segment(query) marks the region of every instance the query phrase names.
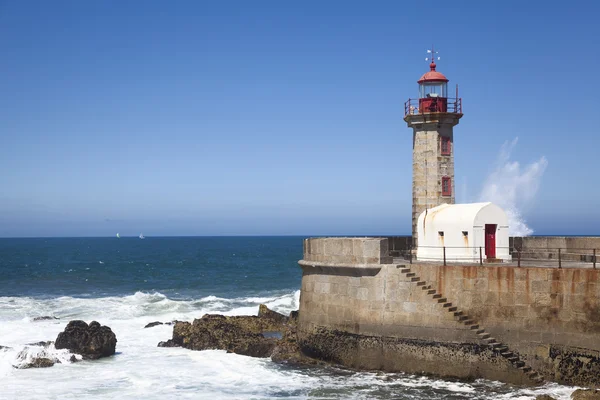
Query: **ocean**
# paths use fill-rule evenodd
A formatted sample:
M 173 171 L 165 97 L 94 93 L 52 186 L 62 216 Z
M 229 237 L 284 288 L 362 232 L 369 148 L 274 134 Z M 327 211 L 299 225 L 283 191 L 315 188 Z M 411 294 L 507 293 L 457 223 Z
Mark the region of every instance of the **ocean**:
M 353 371 L 332 367 L 292 367 L 273 363 L 270 359 L 251 358 L 216 350 L 204 351 L 157 347 L 158 342 L 171 338 L 172 326 L 162 325 L 144 329 L 145 325 L 153 321 L 192 320 L 208 313 L 231 315 L 254 315 L 262 302 L 274 310 L 286 314 L 298 308 L 301 270 L 296 262 L 302 258 L 302 237 L 148 237 L 142 240 L 136 237 L 108 238 L 68 238 L 0 239 L 0 347 L 0 399 L 240 399 L 506 399 L 533 399 L 541 393 L 567 400 L 576 388 L 552 384 L 530 389 L 484 380 L 465 382 L 413 375 Z M 117 336 L 116 356 L 93 361 L 69 362 L 70 356 L 65 350 L 30 345 L 35 342 L 54 340 L 70 320 L 99 321 L 110 327 Z M 15 367 L 46 350 L 64 362 L 49 368 L 19 369 Z M 36 321 L 35 317 L 53 317 Z

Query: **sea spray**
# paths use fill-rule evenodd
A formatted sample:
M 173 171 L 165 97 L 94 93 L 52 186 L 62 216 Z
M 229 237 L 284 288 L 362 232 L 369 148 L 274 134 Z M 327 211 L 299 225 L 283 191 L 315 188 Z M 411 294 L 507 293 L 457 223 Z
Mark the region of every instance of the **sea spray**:
M 511 154 L 518 142 L 518 137 L 510 141 L 506 141 L 501 148 L 494 169 L 485 180 L 483 188 L 479 197 L 479 201 L 490 201 L 503 208 L 507 214 L 509 226 L 509 235 L 514 236 L 527 236 L 532 234 L 533 230 L 527 225 L 522 213 L 532 205 L 539 188 L 543 175 L 548 164 L 547 159 L 543 156 L 536 161 L 526 165 L 522 170 L 519 161 L 511 161 Z

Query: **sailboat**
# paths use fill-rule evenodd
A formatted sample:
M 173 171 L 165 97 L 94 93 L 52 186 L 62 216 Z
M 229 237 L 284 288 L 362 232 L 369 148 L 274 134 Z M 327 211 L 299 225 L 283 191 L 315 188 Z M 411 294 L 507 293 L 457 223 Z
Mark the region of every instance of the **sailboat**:
M 139 238 L 141 239 L 145 239 L 144 235 L 141 233 L 140 232 Z
M 120 234 L 118 232 L 116 235 L 117 238 L 120 238 Z

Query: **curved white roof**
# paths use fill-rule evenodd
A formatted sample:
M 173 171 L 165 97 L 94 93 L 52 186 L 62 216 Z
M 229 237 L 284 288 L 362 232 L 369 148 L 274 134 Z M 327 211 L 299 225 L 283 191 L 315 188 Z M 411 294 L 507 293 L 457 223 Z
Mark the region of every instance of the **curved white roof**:
M 491 218 L 496 221 L 500 225 L 507 226 L 508 222 L 506 215 L 502 209 L 496 205 L 490 202 L 482 203 L 452 204 L 444 204 L 427 210 L 421 213 L 418 219 L 418 226 L 434 224 L 439 227 L 448 225 L 453 226 L 466 226 L 482 225 Z

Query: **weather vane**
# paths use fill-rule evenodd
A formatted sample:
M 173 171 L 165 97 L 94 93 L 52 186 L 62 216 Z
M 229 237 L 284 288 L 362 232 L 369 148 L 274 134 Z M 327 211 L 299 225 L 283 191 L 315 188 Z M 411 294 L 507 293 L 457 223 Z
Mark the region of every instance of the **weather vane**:
M 438 54 L 438 52 L 434 50 L 434 48 L 433 44 L 431 50 L 427 50 L 427 53 L 432 55 L 424 59 L 427 61 L 435 62 L 436 60 L 440 60 L 440 56 L 436 57 L 436 54 Z

